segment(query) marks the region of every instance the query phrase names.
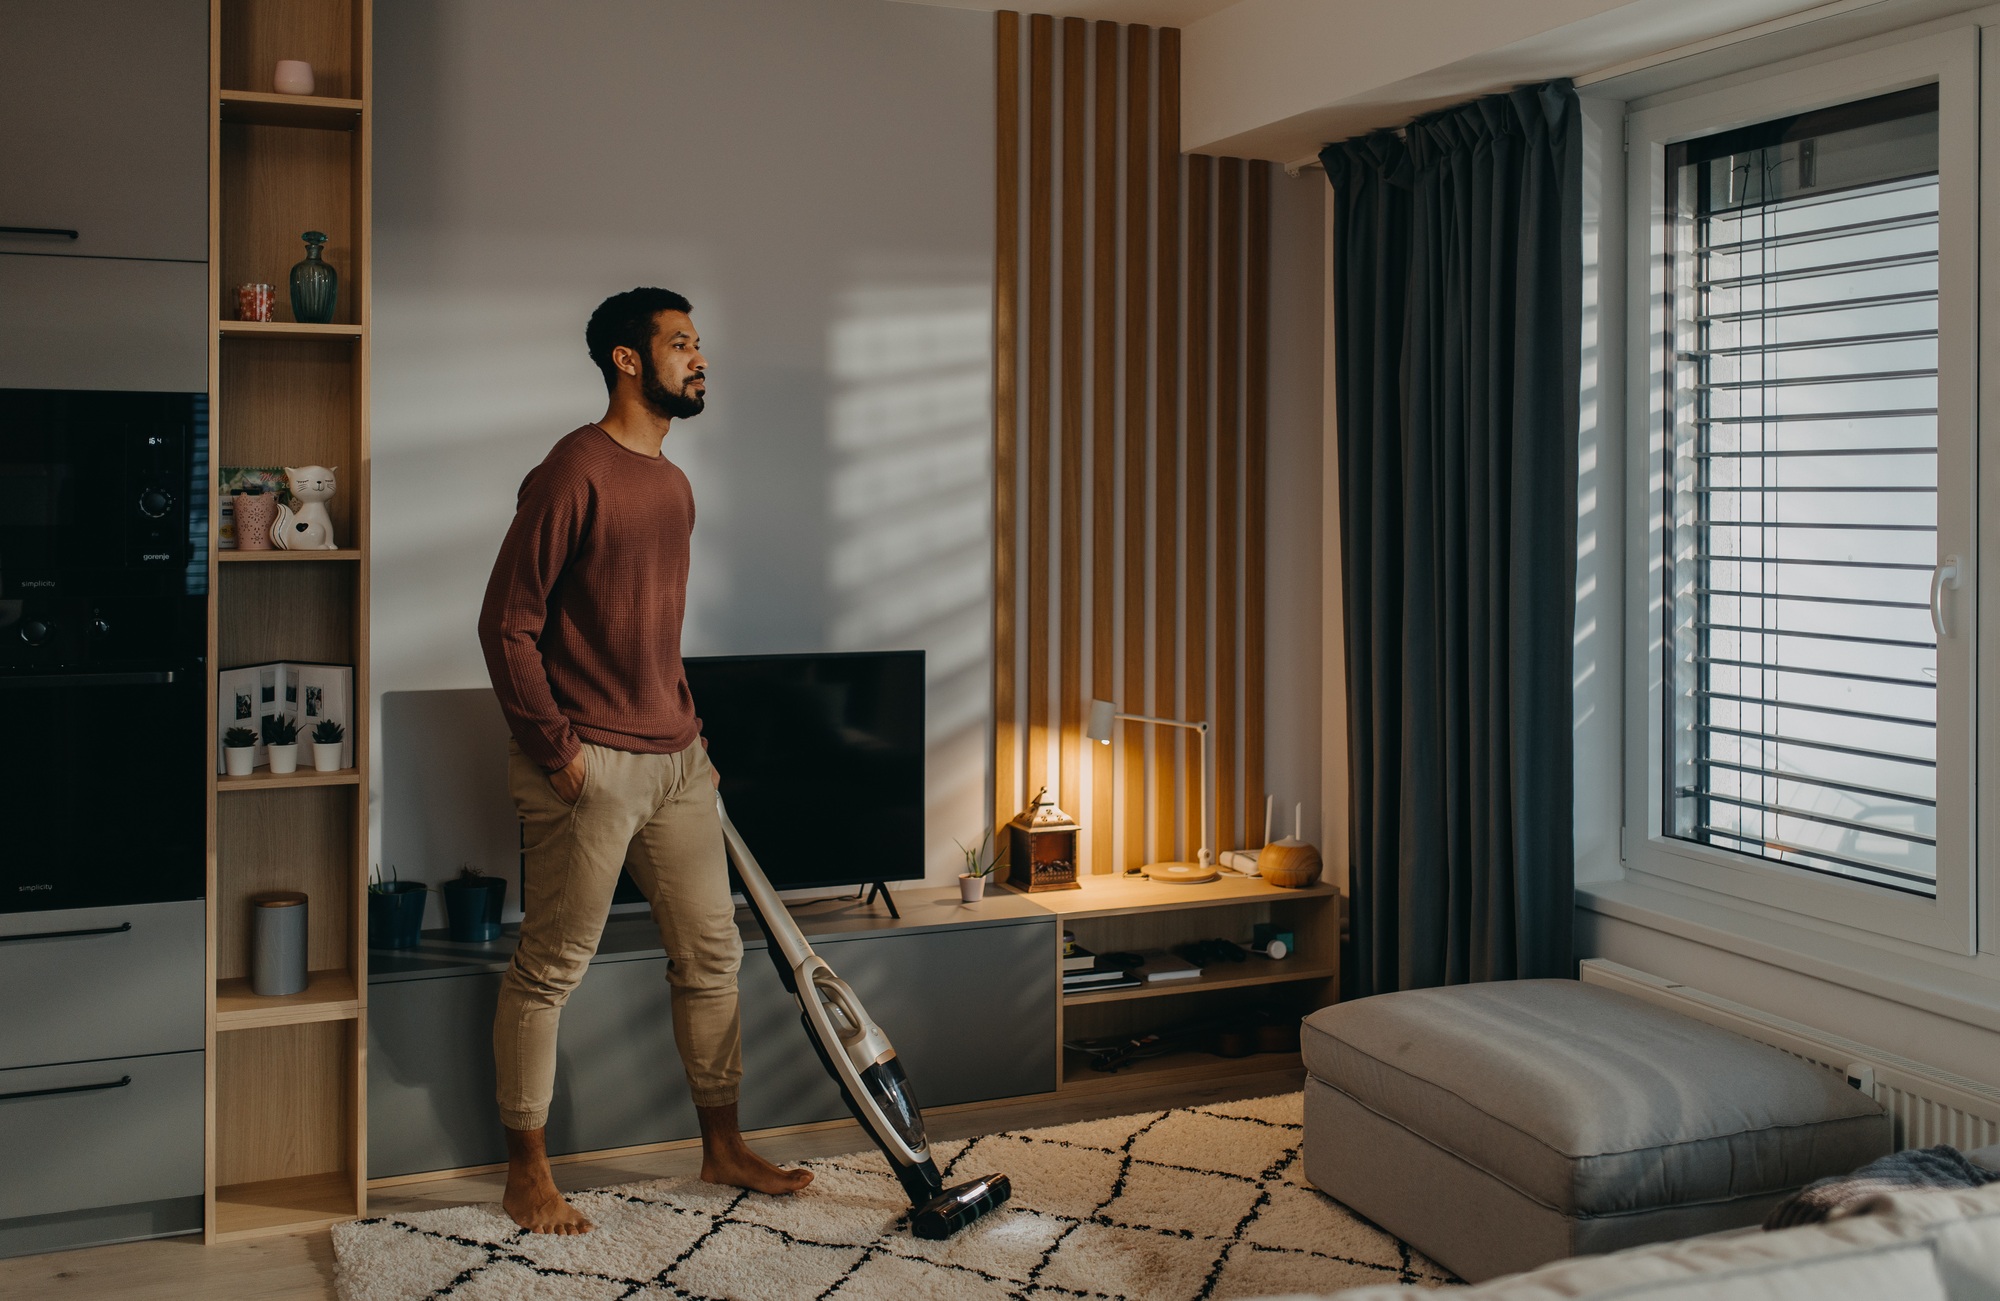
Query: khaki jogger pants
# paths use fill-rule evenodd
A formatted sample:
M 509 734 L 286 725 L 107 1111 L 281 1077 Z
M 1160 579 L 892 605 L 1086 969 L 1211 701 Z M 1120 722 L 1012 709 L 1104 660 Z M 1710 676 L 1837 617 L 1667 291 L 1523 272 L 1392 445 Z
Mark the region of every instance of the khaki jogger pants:
M 737 1101 L 741 1072 L 741 1034 L 737 982 L 743 946 L 735 922 L 713 779 L 705 748 L 698 742 L 675 754 L 634 754 L 586 744 L 584 789 L 574 806 L 561 801 L 544 771 L 510 743 L 510 787 L 524 825 L 523 917 L 517 950 L 502 981 L 494 1028 L 498 1102 L 504 1125 L 524 1130 L 544 1127 L 554 1092 L 557 1031 L 562 1007 L 583 976 L 602 936 L 621 866 L 627 868 L 647 898 L 669 960 L 673 1030 L 695 1106 L 718 1106 Z

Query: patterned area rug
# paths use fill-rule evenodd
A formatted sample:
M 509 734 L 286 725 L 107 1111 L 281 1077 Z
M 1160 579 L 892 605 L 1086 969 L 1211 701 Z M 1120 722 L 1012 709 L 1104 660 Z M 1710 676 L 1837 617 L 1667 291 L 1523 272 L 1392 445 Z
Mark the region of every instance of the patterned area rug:
M 495 1204 L 362 1220 L 333 1229 L 342 1297 L 354 1301 L 674 1298 L 683 1301 L 874 1301 L 1090 1298 L 1094 1301 L 1215 1301 L 1289 1293 L 1324 1293 L 1371 1283 L 1445 1283 L 1449 1274 L 1305 1183 L 1300 1158 L 1302 1095 L 1291 1094 L 1005 1133 L 932 1146 L 949 1183 L 1000 1170 L 1012 1176 L 1013 1200 L 948 1242 L 926 1242 L 909 1235 L 904 1197 L 876 1152 L 806 1162 L 817 1176 L 804 1195 L 780 1200 L 680 1178 L 634 1183 L 570 1195 L 598 1229 L 575 1239 L 522 1234 Z

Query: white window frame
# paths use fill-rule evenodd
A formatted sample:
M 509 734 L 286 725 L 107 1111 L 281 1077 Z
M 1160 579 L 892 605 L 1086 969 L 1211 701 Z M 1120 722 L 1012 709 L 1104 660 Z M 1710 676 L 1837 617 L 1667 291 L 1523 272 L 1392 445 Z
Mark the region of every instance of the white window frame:
M 1963 29 L 1843 54 L 1755 79 L 1736 80 L 1631 113 L 1627 119 L 1627 450 L 1625 856 L 1629 872 L 1967 956 L 1977 951 L 1975 667 L 1977 663 L 1978 356 L 1980 27 L 1968 23 Z M 1939 646 L 1937 897 L 1928 899 L 1662 835 L 1665 684 L 1662 671 L 1665 605 L 1662 592 L 1667 397 L 1665 259 L 1665 150 L 1674 142 L 1931 83 L 1939 85 L 1939 555 L 1959 558 L 1960 586 L 1945 595 L 1954 635 Z

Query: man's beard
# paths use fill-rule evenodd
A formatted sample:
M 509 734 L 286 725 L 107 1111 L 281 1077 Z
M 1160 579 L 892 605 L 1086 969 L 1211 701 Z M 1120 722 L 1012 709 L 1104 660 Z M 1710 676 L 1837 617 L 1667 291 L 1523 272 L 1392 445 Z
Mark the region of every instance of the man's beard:
M 667 419 L 687 419 L 699 415 L 705 407 L 705 394 L 674 393 L 662 383 L 650 356 L 642 351 L 641 358 L 642 399 L 654 414 Z

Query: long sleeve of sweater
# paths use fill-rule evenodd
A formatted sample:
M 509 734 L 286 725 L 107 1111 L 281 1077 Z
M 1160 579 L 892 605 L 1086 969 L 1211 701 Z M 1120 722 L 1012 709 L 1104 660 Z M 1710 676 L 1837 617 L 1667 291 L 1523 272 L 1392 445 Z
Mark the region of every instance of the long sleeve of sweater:
M 574 725 L 558 705 L 540 643 L 549 620 L 551 595 L 580 539 L 589 513 L 587 484 L 566 476 L 541 473 L 539 468 L 524 481 L 516 510 L 489 579 L 477 628 L 489 675 L 513 735 L 525 754 L 548 771 L 566 767 L 581 748 Z

